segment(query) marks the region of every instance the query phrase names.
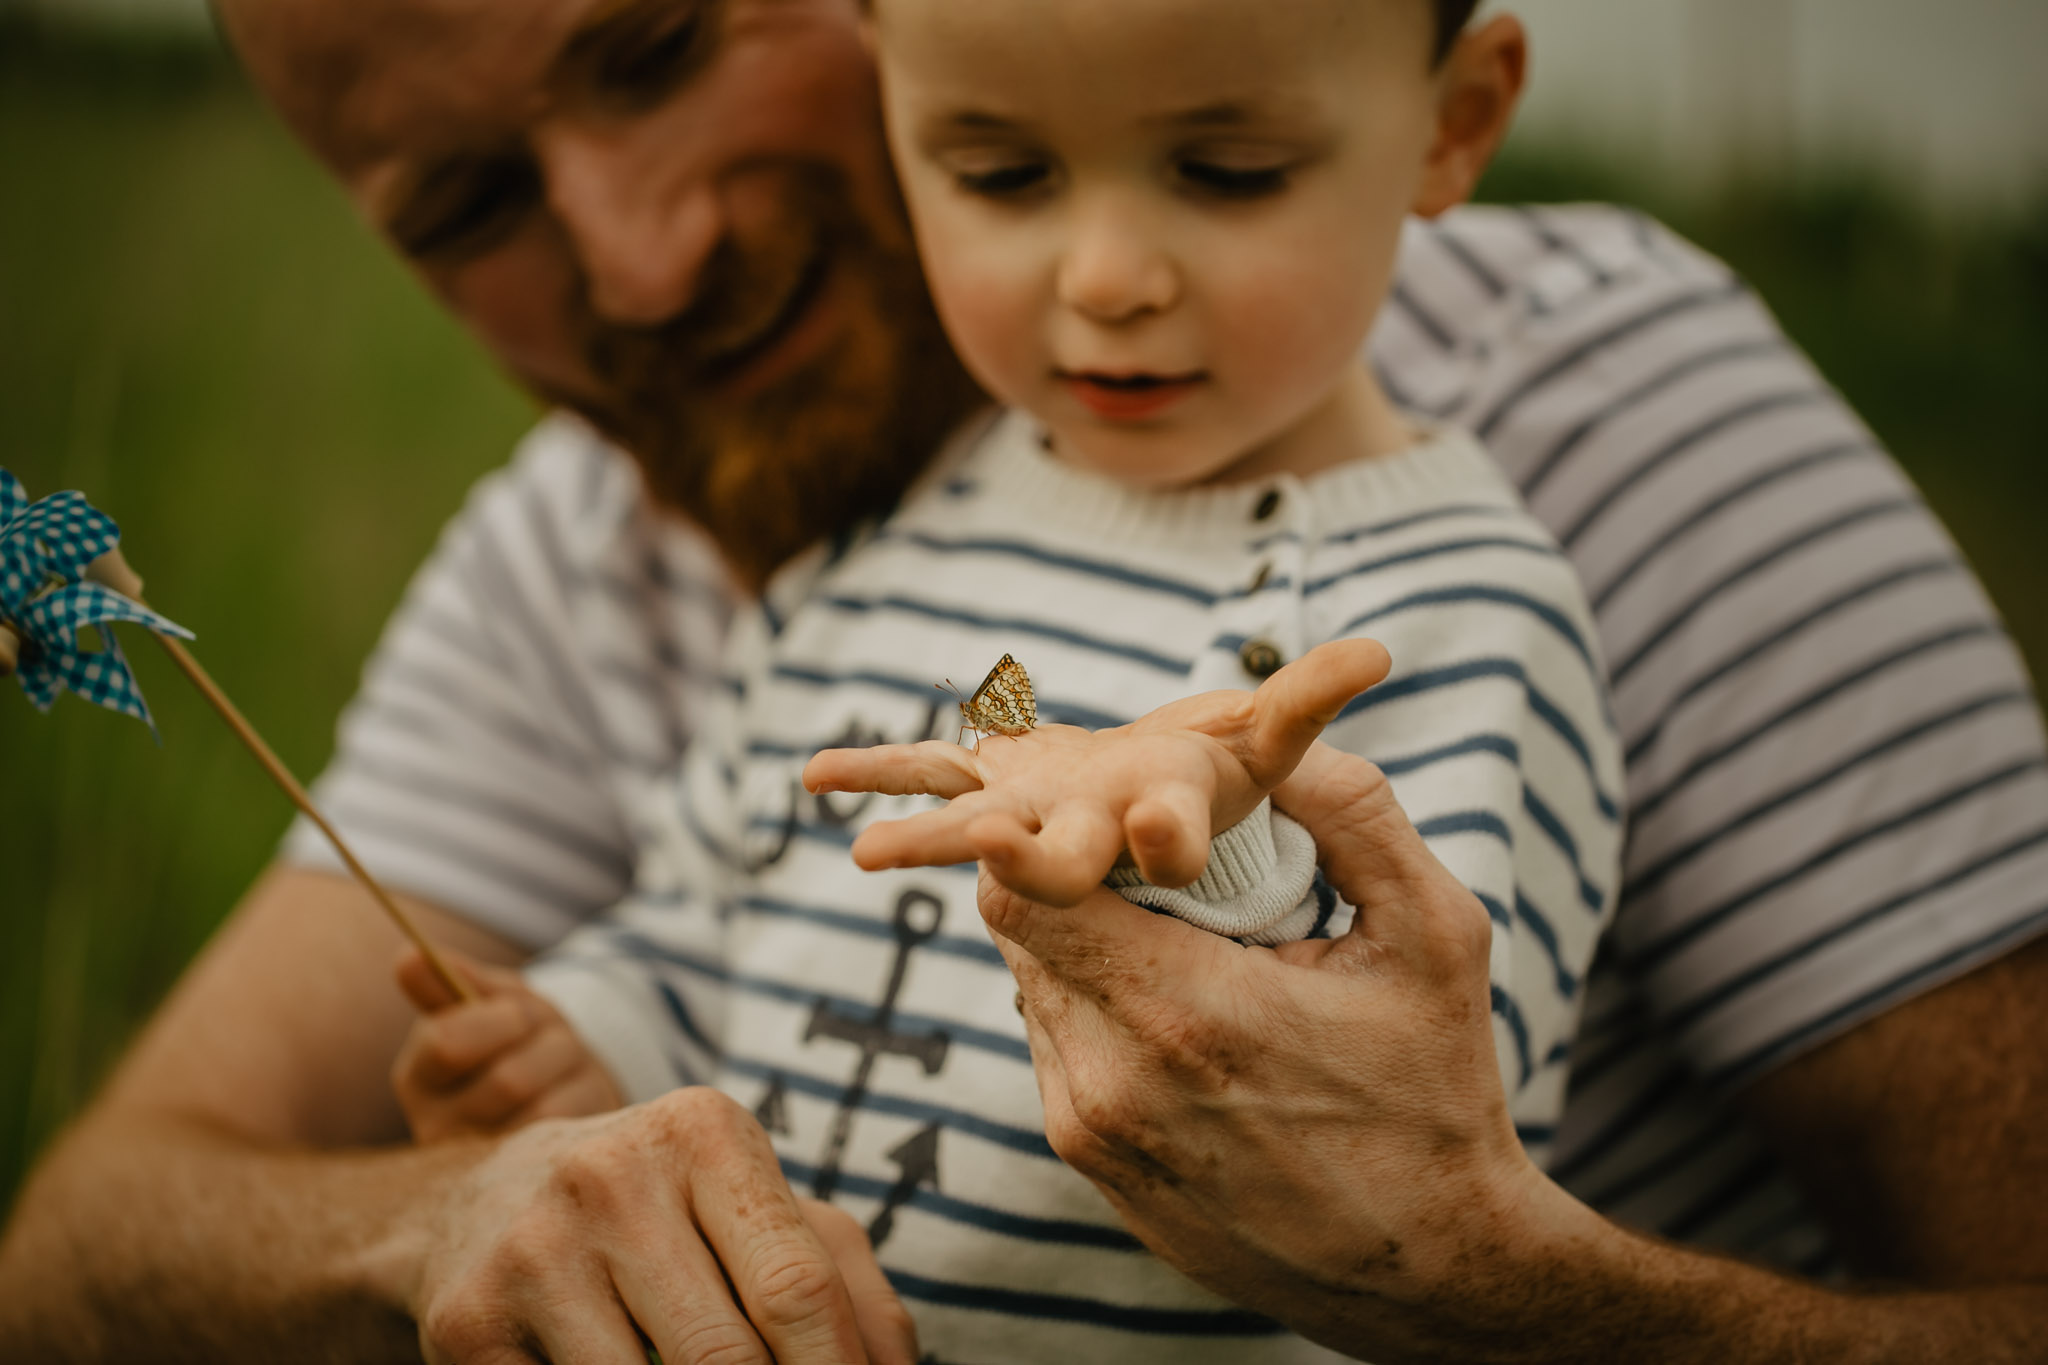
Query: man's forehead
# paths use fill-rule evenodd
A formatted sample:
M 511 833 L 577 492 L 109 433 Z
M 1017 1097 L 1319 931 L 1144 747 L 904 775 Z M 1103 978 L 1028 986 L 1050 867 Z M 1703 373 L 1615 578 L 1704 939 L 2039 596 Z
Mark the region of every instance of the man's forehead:
M 615 5 L 611 0 L 221 0 L 227 28 L 254 77 L 297 130 L 344 178 L 393 156 L 434 156 L 514 129 L 545 99 L 549 72 L 568 35 Z

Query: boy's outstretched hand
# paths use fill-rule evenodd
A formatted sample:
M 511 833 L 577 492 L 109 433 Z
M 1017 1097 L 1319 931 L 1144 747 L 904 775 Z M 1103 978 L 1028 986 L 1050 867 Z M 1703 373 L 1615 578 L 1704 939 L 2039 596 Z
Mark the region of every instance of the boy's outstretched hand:
M 456 1137 L 504 1133 L 540 1119 L 591 1115 L 619 1108 L 624 1103 L 611 1076 L 550 1002 L 527 987 L 519 972 L 483 965 L 445 948 L 440 951 L 477 992 L 477 999 L 460 1003 L 415 949 L 407 948 L 396 965 L 398 983 L 420 1013 L 392 1068 L 392 1084 L 417 1142 L 424 1144 Z
M 1320 646 L 1275 673 L 1254 692 L 1215 691 L 1170 703 L 1125 726 L 1095 732 L 1050 724 L 1015 737 L 989 736 L 971 750 L 945 741 L 821 751 L 807 764 L 802 778 L 809 791 L 935 794 L 951 801 L 946 808 L 869 826 L 856 838 L 852 857 L 865 870 L 980 862 L 1011 891 L 1044 904 L 1071 906 L 1099 885 L 1126 847 L 1148 882 L 1183 887 L 1202 875 L 1212 835 L 1243 820 L 1291 772 L 1317 737 L 1351 699 L 1383 680 L 1391 665 L 1385 647 L 1370 639 L 1346 639 Z

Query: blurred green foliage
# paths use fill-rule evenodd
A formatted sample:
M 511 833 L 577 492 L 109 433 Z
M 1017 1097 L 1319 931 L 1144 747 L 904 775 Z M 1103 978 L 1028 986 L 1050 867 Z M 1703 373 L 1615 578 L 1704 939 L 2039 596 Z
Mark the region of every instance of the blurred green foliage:
M 199 632 L 198 654 L 302 776 L 319 771 L 334 721 L 383 618 L 468 483 L 503 457 L 532 412 L 383 250 L 214 51 L 187 43 L 84 43 L 28 28 L 0 11 L 0 459 L 38 494 L 79 486 L 127 526 L 129 552 L 159 606 Z M 288 819 L 286 803 L 156 650 L 131 637 L 131 651 L 164 738 L 67 698 L 48 719 L 0 696 L 0 1204 L 53 1130 L 78 1109 L 132 1032 L 265 860 Z M 1905 462 L 1978 565 L 2039 672 L 2048 661 L 2048 610 L 2041 598 L 2048 419 L 2048 210 L 2028 229 L 1936 230 L 1864 186 L 1760 188 L 1710 203 L 1645 202 L 1638 188 L 1573 159 L 1515 154 L 1488 181 L 1490 198 L 1634 200 L 1736 264 Z

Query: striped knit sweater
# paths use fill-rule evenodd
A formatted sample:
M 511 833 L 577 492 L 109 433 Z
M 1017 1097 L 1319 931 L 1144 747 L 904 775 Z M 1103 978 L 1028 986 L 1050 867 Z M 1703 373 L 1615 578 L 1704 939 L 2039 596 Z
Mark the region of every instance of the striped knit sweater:
M 1572 568 L 1473 440 L 1446 432 L 1400 455 L 1250 485 L 1143 494 L 1062 465 L 1043 451 L 1030 420 L 1010 414 L 937 468 L 886 524 L 847 548 L 793 565 L 736 624 L 723 696 L 674 784 L 657 784 L 640 813 L 643 847 L 635 891 L 613 914 L 573 934 L 530 971 L 635 1100 L 708 1080 L 760 1114 L 795 1185 L 840 1202 L 877 1232 L 877 1254 L 918 1318 L 921 1340 L 946 1361 L 1317 1360 L 1327 1353 L 1202 1292 L 1135 1244 L 1100 1193 L 1052 1156 L 1007 971 L 978 919 L 972 866 L 866 874 L 852 866 L 847 847 L 863 825 L 929 805 L 927 798 L 810 798 L 797 777 L 812 752 L 837 743 L 952 736 L 958 721 L 936 680 L 977 676 L 1005 650 L 1032 668 L 1042 719 L 1101 728 L 1194 692 L 1255 684 L 1250 672 L 1339 636 L 1368 634 L 1388 645 L 1395 672 L 1329 727 L 1328 741 L 1379 761 L 1426 840 L 1494 916 L 1491 975 L 1498 1054 L 1516 1125 L 1541 1157 L 1559 1118 L 1582 983 L 1619 881 L 1621 764 L 1586 604 Z M 1319 886 L 1303 924 L 1309 934 L 1342 932 L 1350 912 Z

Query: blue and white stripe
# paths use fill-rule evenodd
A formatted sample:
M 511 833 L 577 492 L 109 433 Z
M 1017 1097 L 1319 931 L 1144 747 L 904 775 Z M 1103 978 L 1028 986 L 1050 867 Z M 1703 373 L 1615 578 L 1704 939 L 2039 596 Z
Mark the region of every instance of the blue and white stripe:
M 1629 753 L 1625 797 L 1633 834 L 1611 948 L 1593 968 L 1554 1163 L 1570 1187 L 1619 1218 L 1669 1234 L 1813 1269 L 1828 1264 L 1828 1240 L 1724 1099 L 1746 1081 L 2048 928 L 2048 784 L 2037 770 L 2000 771 L 2044 752 L 2033 689 L 1970 572 L 1879 447 L 1726 269 L 1635 213 L 1591 206 L 1523 214 L 1475 207 L 1411 229 L 1371 356 L 1388 389 L 1419 414 L 1476 428 L 1585 579 L 1604 657 L 1634 663 L 1613 694 Z M 676 758 L 710 702 L 728 607 L 709 545 L 648 509 L 630 465 L 569 418 L 538 427 L 510 468 L 482 484 L 399 610 L 347 717 L 323 793 L 354 844 L 386 879 L 540 948 L 628 892 L 634 801 Z M 1439 754 L 1405 747 L 1392 761 L 1510 770 L 1522 739 L 1493 732 Z M 316 832 L 295 829 L 287 854 L 317 867 L 333 864 Z M 752 737 L 789 758 L 832 735 Z M 914 708 L 929 680 L 883 669 Z M 1889 820 L 1891 832 L 1828 857 L 1827 850 Z M 1625 954 L 1681 944 L 1640 973 Z M 1198 592 L 1246 594 L 1249 584 L 1195 581 Z M 1671 938 L 1726 905 L 1712 932 Z M 1262 592 L 1294 591 L 1277 571 Z

